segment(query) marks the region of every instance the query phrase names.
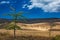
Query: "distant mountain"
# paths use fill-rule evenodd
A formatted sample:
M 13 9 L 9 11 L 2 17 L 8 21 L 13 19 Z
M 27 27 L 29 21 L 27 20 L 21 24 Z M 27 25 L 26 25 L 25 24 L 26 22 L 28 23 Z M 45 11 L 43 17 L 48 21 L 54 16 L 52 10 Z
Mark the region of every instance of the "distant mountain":
M 60 22 L 60 18 L 38 18 L 36 19 L 26 19 L 26 21 L 19 19 L 21 20 L 17 20 L 18 23 L 22 23 L 29 24 L 37 23 L 48 22 Z M 12 19 L 8 19 L 0 18 L 0 29 L 5 27 L 7 25 L 12 21 Z
M 40 18 L 42 19 L 38 18 L 36 19 L 28 19 L 27 23 L 36 23 L 47 22 L 60 22 L 60 18 Z
M 35 23 L 46 22 L 60 22 L 60 18 L 38 18 L 34 19 L 26 19 L 22 20 L 22 19 L 16 21 L 22 23 L 26 23 L 30 24 L 31 23 Z M 8 23 L 12 21 L 12 19 L 6 19 L 0 18 L 0 23 L 3 23 L 8 22 Z
M 8 19 L 0 18 L 0 29 L 5 27 L 5 26 L 9 24 L 7 23 L 11 23 L 10 22 Z
M 2 18 L 0 18 L 0 23 L 10 22 L 10 20 Z

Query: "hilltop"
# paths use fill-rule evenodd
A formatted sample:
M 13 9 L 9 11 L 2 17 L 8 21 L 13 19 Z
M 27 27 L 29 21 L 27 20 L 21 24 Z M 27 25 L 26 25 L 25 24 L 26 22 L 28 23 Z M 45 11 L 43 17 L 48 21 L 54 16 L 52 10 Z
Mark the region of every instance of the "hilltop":
M 60 18 L 36 18 L 36 19 L 25 19 L 23 20 L 23 19 L 20 19 L 16 21 L 22 23 L 32 24 L 32 23 L 41 23 L 41 22 L 60 22 Z M 4 19 L 4 18 L 0 18 L 0 23 L 11 22 L 12 21 L 12 19 Z M 25 21 L 24 21 L 25 20 Z

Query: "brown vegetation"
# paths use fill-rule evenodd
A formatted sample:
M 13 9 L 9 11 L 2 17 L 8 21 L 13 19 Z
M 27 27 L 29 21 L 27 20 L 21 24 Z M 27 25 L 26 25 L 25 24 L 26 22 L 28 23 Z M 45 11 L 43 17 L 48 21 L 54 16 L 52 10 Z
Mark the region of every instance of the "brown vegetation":
M 49 36 L 48 31 L 44 31 L 43 33 L 43 31 L 31 30 L 16 30 L 16 40 L 50 40 Z M 14 40 L 13 30 L 10 30 L 0 29 L 0 40 Z M 59 31 L 55 32 L 57 31 L 53 32 L 51 32 L 53 37 L 54 36 L 57 34 L 59 34 L 60 36 L 59 32 L 60 33 Z
M 41 31 L 28 30 L 17 30 L 16 33 L 16 40 L 43 40 L 50 39 L 46 36 L 48 34 L 44 33 L 47 34 L 44 36 L 40 35 L 43 34 L 39 32 Z M 0 40 L 14 40 L 13 30 L 8 30 L 2 29 L 4 30 L 0 30 Z

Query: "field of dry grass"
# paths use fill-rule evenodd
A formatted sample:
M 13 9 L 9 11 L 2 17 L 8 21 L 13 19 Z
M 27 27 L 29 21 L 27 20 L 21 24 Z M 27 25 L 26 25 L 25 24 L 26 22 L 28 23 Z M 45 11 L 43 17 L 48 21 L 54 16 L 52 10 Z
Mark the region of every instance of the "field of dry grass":
M 31 30 L 16 30 L 16 40 L 50 40 L 48 31 L 43 31 Z M 0 29 L 0 40 L 14 40 L 14 32 L 15 31 L 11 30 Z M 52 36 L 55 36 L 56 34 L 60 35 L 60 31 L 55 31 L 50 33 L 52 33 Z
M 40 25 L 34 24 L 29 25 L 31 26 L 27 25 L 17 24 L 20 26 L 21 25 L 22 28 L 29 28 L 22 30 L 16 30 L 16 40 L 50 40 L 52 38 L 49 38 L 49 31 L 45 31 L 47 30 L 43 31 L 39 30 L 28 29 L 31 28 L 35 28 L 36 25 L 36 28 L 41 28 L 39 27 L 43 28 L 41 27 L 45 28 L 49 28 L 51 26 L 46 24 L 45 24 L 42 26 L 39 24 Z M 0 40 L 14 40 L 14 30 L 12 30 L 0 29 Z M 53 37 L 57 35 L 60 35 L 60 31 L 51 31 L 51 36 Z M 58 22 L 59 25 L 57 25 L 54 27 L 52 28 L 55 29 L 60 29 L 60 25 Z M 35 25 L 35 26 L 34 27 L 34 25 Z
M 42 37 L 40 31 L 28 30 L 16 30 L 16 39 L 18 40 L 43 40 L 43 38 L 46 39 L 46 38 L 49 39 L 47 37 L 43 36 Z M 14 40 L 14 35 L 13 32 L 14 34 L 13 30 L 10 30 L 0 29 L 0 40 Z M 46 33 L 45 32 L 45 34 L 46 34 Z M 42 39 L 40 39 L 40 38 L 41 38 Z
M 16 35 L 19 36 L 49 36 L 47 34 L 49 33 L 45 31 L 45 32 L 34 30 L 16 30 Z M 0 33 L 9 33 L 7 34 L 13 35 L 14 34 L 14 30 L 10 30 L 0 29 Z

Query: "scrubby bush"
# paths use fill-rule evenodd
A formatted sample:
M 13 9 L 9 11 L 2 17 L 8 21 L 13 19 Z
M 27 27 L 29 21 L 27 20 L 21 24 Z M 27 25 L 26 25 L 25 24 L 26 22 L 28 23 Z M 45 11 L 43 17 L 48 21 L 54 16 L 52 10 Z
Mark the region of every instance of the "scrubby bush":
M 9 30 L 14 29 L 14 26 L 6 26 L 5 29 Z M 15 25 L 15 29 L 18 30 L 22 29 L 18 26 L 16 25 Z
M 14 29 L 14 26 L 16 30 L 20 30 L 22 28 L 18 27 L 20 26 L 14 25 L 14 23 L 12 23 L 8 24 L 6 27 L 5 25 L 5 29 L 9 30 Z
M 52 40 L 60 40 L 60 35 L 56 35 Z

